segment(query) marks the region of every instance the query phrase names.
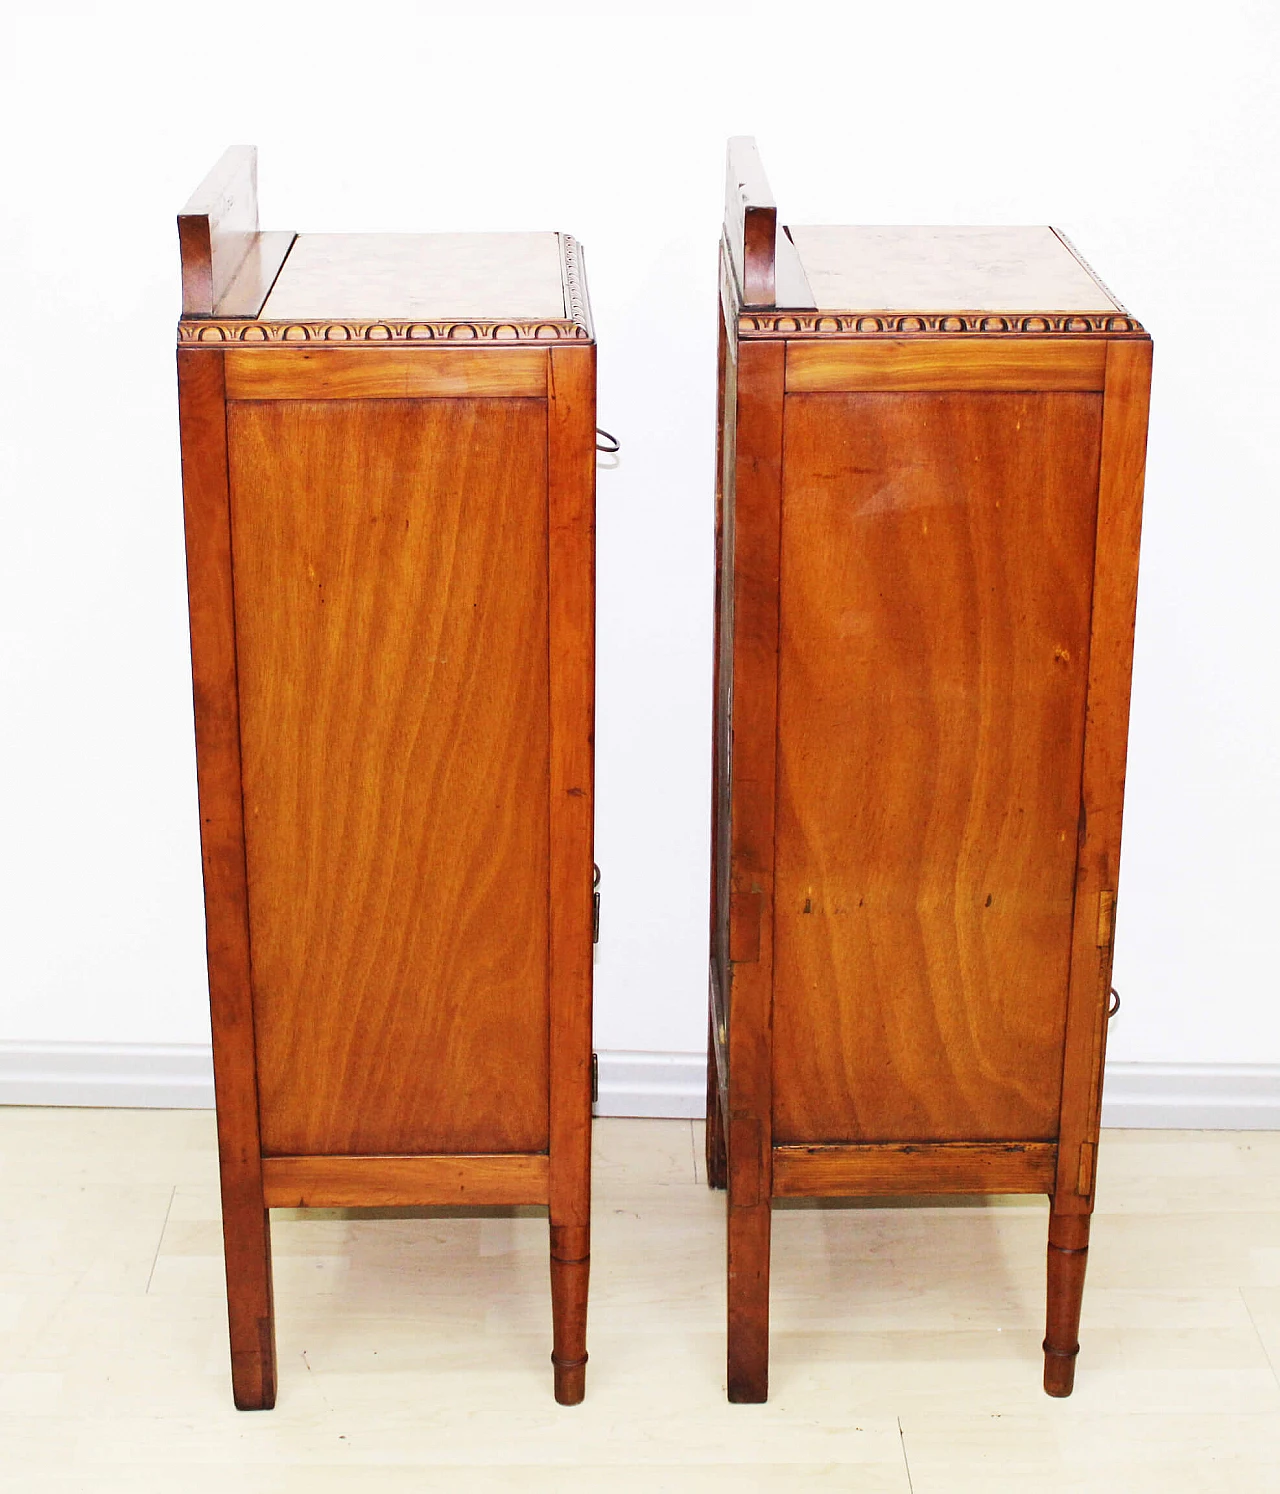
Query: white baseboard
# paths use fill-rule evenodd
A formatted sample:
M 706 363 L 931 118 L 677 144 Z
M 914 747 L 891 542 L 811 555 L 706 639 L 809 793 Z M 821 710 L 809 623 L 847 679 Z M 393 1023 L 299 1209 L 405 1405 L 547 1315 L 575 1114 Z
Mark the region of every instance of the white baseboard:
M 1110 1127 L 1197 1129 L 1280 1129 L 1280 1064 L 1170 1064 L 1113 1062 L 1106 1067 L 1101 1124 Z
M 706 1053 L 603 1051 L 597 1053 L 599 1075 L 598 1098 L 594 1113 L 601 1116 L 700 1118 L 706 1116 Z
M 34 1043 L 0 1041 L 0 1104 L 140 1108 L 213 1108 L 211 1049 L 198 1044 Z M 1208 1129 L 1280 1129 L 1280 1065 L 1113 1063 L 1107 1069 L 1102 1122 L 1107 1127 Z M 702 1053 L 599 1051 L 599 1116 L 702 1117 L 705 1105 L 705 1058 Z
M 18 1105 L 141 1108 L 213 1108 L 214 1096 L 211 1048 L 206 1044 L 144 1044 L 17 1042 L 0 1042 L 0 1104 Z

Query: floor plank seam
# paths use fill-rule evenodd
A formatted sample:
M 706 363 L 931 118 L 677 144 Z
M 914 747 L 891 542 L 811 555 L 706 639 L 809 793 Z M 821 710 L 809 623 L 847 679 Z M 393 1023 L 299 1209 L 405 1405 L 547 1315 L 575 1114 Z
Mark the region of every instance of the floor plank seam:
M 1268 1349 L 1266 1341 L 1259 1328 L 1243 1287 L 1236 1287 L 1239 1293 L 1250 1322 L 1266 1360 L 1279 1389 L 1280 1387 L 1280 1375 Z
M 908 1494 L 914 1494 L 914 1488 L 905 1441 L 905 1435 L 902 1425 L 900 1416 L 896 1418 L 907 1481 Z
M 159 1255 L 161 1251 L 177 1190 L 176 1183 L 171 1189 L 170 1197 L 159 1234 L 148 1277 L 144 1295 L 149 1295 Z

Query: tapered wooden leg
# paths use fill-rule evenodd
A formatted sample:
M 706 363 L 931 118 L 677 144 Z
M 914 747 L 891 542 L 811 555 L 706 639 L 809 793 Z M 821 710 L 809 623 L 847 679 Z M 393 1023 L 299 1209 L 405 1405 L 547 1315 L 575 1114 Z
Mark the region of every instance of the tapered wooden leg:
M 554 1391 L 556 1402 L 565 1405 L 577 1405 L 585 1398 L 586 1327 L 590 1257 L 589 1250 L 589 1228 L 553 1225 L 551 1229 L 551 1287 L 552 1291 Z
M 708 1187 L 722 1191 L 727 1185 L 727 1162 L 713 1030 L 709 1022 L 707 1077 L 705 1152 Z
M 735 1120 L 728 1139 L 728 1399 L 735 1403 L 763 1403 L 768 1397 L 769 1289 L 771 1229 L 771 1200 L 760 1165 L 760 1126 L 754 1118 L 745 1117 Z
M 276 1356 L 269 1215 L 262 1203 L 260 1187 L 255 1198 L 240 1200 L 223 1184 L 223 1228 L 234 1405 L 240 1410 L 265 1410 L 273 1408 L 276 1400 Z
M 1044 1343 L 1044 1390 L 1053 1397 L 1067 1397 L 1073 1390 L 1076 1357 L 1079 1350 L 1078 1333 L 1086 1268 L 1090 1215 L 1058 1213 L 1055 1209 L 1050 1216 L 1048 1253 L 1046 1335 Z

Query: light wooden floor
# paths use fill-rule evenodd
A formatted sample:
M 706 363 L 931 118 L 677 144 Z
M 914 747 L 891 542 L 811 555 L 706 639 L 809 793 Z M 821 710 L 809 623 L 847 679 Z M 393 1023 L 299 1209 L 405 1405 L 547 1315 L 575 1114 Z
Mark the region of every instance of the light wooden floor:
M 1045 1208 L 1037 1201 L 978 1201 L 954 1207 L 792 1207 L 775 1212 L 772 1399 L 765 1407 L 729 1407 L 723 1393 L 723 1198 L 703 1186 L 700 1126 L 680 1121 L 599 1121 L 588 1393 L 583 1407 L 557 1408 L 551 1395 L 545 1222 L 532 1211 L 468 1218 L 274 1215 L 281 1393 L 274 1413 L 236 1413 L 230 1403 L 211 1113 L 0 1109 L 0 1488 L 24 1493 L 331 1494 L 352 1491 L 697 1491 L 702 1494 L 829 1490 L 922 1494 L 1280 1490 L 1280 1133 L 1106 1133 L 1076 1396 L 1054 1403 L 1040 1389 Z

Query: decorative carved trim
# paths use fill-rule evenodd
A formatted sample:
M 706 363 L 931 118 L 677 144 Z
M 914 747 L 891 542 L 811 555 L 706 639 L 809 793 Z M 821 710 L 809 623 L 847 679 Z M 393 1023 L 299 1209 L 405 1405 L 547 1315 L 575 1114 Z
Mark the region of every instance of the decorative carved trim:
M 583 269 L 581 246 L 575 238 L 567 234 L 559 234 L 562 264 L 562 281 L 566 318 L 581 329 L 580 335 L 593 338 L 593 328 Z
M 178 325 L 179 345 L 295 346 L 302 344 L 329 346 L 373 345 L 378 346 L 470 342 L 557 342 L 567 340 L 591 340 L 589 327 L 569 319 L 484 321 L 314 320 L 292 322 L 209 318 L 181 320 Z
M 834 336 L 843 337 L 969 335 L 996 336 L 1045 335 L 1110 337 L 1147 335 L 1138 320 L 1118 312 L 1087 312 L 1001 313 L 979 312 L 910 313 L 844 313 L 767 310 L 739 311 L 737 326 L 740 337 Z

